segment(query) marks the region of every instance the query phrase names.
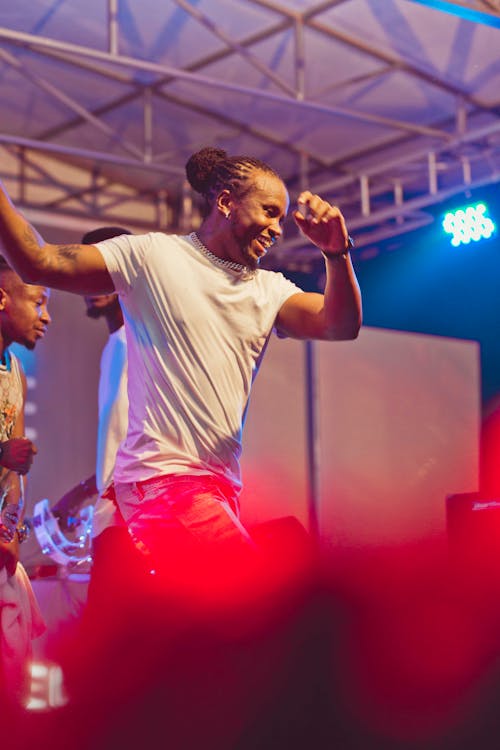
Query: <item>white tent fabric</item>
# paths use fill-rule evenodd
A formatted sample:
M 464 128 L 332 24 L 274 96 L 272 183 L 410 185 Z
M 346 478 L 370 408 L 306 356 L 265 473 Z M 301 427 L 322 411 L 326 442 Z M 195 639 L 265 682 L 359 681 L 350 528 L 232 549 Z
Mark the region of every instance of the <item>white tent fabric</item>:
M 191 153 L 204 145 L 218 145 L 235 154 L 251 154 L 270 162 L 283 176 L 294 199 L 304 184 L 342 207 L 359 247 L 430 222 L 429 206 L 469 187 L 497 182 L 500 171 L 500 3 L 496 0 L 323 0 L 64 0 L 17 0 L 0 7 L 0 172 L 14 198 L 34 221 L 82 230 L 98 222 L 177 230 L 197 219 L 196 206 L 184 180 L 184 164 Z M 291 224 L 275 258 L 282 264 L 301 257 L 301 241 Z

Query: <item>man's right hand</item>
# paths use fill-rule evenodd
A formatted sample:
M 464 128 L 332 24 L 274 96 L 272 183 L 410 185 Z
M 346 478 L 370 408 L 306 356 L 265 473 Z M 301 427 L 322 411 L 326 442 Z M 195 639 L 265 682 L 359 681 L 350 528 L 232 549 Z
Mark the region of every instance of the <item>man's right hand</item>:
M 31 467 L 34 455 L 38 452 L 34 443 L 26 437 L 20 438 L 12 438 L 1 443 L 2 451 L 0 462 L 2 466 L 19 474 L 23 475 L 27 473 Z
M 52 514 L 55 516 L 65 531 L 70 530 L 75 524 L 77 514 L 86 501 L 98 494 L 96 483 L 96 479 L 95 474 L 87 479 L 80 482 L 63 495 L 51 509 Z

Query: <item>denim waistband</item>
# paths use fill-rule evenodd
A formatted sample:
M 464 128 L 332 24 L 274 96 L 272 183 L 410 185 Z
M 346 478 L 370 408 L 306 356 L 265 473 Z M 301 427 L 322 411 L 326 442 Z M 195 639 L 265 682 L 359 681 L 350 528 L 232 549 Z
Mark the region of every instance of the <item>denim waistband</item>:
M 171 474 L 156 476 L 147 479 L 125 484 L 125 486 L 136 488 L 141 499 L 147 490 L 153 488 L 162 488 L 175 487 L 182 488 L 188 486 L 196 490 L 213 491 L 221 495 L 221 500 L 225 500 L 229 505 L 235 514 L 239 517 L 239 504 L 237 494 L 231 483 L 223 477 L 210 474 L 189 474 Z

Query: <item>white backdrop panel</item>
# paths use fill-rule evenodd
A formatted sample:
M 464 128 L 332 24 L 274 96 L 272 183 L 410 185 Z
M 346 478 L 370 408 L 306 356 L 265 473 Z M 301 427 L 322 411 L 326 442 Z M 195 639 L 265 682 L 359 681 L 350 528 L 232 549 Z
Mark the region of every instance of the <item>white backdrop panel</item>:
M 419 540 L 444 534 L 446 529 L 445 498 L 447 494 L 477 490 L 479 463 L 480 392 L 479 351 L 476 342 L 365 328 L 356 342 L 317 345 L 318 356 L 320 441 L 320 527 L 326 539 L 339 546 L 380 545 Z
M 338 546 L 385 545 L 439 536 L 445 533 L 445 495 L 476 490 L 478 485 L 480 408 L 479 355 L 477 343 L 407 333 L 364 328 L 357 341 L 314 344 L 318 385 L 319 484 L 318 509 L 321 532 L 327 542 Z M 243 469 L 246 488 L 242 496 L 242 515 L 247 522 L 260 521 L 291 514 L 308 524 L 307 496 L 305 346 L 304 342 L 272 340 L 254 388 L 244 436 Z
M 305 355 L 304 342 L 289 339 L 280 340 L 272 336 L 261 369 L 254 384 L 244 431 L 242 463 L 242 470 L 244 487 L 241 497 L 242 520 L 248 524 L 265 521 L 278 517 L 294 515 L 306 526 L 308 521 L 307 514 L 306 403 Z

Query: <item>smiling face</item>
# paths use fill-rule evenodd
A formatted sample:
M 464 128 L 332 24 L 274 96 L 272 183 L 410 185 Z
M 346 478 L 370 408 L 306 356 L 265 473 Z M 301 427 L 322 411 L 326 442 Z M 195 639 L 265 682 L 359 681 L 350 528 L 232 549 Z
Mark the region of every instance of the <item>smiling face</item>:
M 269 249 L 282 234 L 282 226 L 288 210 L 289 202 L 289 197 L 284 184 L 280 178 L 273 174 L 256 169 L 250 174 L 246 183 L 246 189 L 241 196 L 237 197 L 229 195 L 225 208 L 229 213 L 229 223 L 235 247 L 232 255 L 234 260 L 243 263 L 251 268 L 256 268 Z
M 36 343 L 44 336 L 51 319 L 47 309 L 49 293 L 46 287 L 24 284 L 14 271 L 4 271 L 0 279 L 0 324 L 4 348 L 15 342 L 20 344 L 31 350 L 35 347 Z

